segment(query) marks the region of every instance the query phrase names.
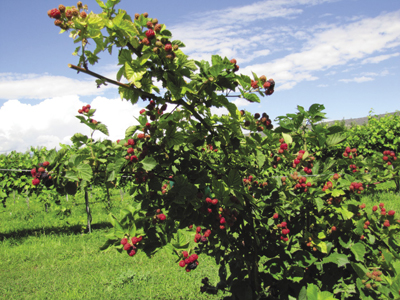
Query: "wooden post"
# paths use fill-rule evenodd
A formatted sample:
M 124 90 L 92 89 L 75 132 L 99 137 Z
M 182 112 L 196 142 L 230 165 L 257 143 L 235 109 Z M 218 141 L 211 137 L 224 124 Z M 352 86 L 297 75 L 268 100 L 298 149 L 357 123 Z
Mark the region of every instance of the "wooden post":
M 92 219 L 89 205 L 89 196 L 87 190 L 87 188 L 85 188 L 85 200 L 87 216 L 87 225 L 89 233 L 91 233 L 91 223 Z

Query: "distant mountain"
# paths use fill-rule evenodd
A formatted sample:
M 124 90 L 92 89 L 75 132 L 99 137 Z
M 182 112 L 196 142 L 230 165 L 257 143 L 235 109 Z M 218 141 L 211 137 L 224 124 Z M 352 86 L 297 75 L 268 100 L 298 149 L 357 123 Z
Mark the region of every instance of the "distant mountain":
M 368 117 L 364 117 L 360 118 L 354 118 L 349 119 L 337 120 L 326 122 L 320 122 L 324 124 L 330 125 L 330 126 L 335 124 L 335 122 L 339 122 L 340 123 L 344 122 L 345 126 L 349 127 L 353 125 L 364 125 L 368 123 Z M 387 115 L 395 115 L 399 116 L 400 115 L 400 111 L 395 111 L 397 112 L 388 113 L 384 114 L 374 115 L 371 117 L 379 119 Z

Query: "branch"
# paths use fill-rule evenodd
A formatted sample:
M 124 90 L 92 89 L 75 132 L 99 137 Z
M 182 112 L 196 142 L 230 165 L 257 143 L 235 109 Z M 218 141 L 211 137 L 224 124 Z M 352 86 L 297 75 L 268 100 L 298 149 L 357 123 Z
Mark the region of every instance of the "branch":
M 130 89 L 137 91 L 140 95 L 143 95 L 149 98 L 156 99 L 162 99 L 162 98 L 155 95 L 154 94 L 145 92 L 133 86 L 122 83 L 108 78 L 96 73 L 74 65 L 70 64 L 67 66 L 72 69 L 79 71 L 77 72 L 82 72 L 115 85 L 125 88 Z M 182 105 L 192 113 L 209 131 L 213 136 L 215 133 L 214 131 L 196 111 L 182 99 L 181 99 L 177 101 L 171 101 L 170 103 L 176 104 L 177 103 Z

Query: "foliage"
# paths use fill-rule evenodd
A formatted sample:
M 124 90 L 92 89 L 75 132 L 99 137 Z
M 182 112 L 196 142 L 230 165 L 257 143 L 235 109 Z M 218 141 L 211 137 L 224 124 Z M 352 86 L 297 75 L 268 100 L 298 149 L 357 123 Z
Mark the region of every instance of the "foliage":
M 71 29 L 70 36 L 82 45 L 75 51 L 79 56 L 79 66 L 73 68 L 96 77 L 98 86 L 109 83 L 118 85 L 121 98 L 135 104 L 139 98 L 150 102 L 138 119 L 139 124 L 127 128 L 124 139 L 116 143 L 108 140 L 94 141 L 92 137 L 74 136 L 74 154 L 66 160 L 64 155 L 57 155 L 50 168 L 55 186 L 60 193 L 75 193 L 78 188 L 84 190 L 86 201 L 88 184 L 113 185 L 120 173 L 127 173 L 135 178 L 130 190 L 135 202 L 118 216 L 110 216 L 115 229 L 104 246 L 126 251 L 131 257 L 141 250 L 150 255 L 161 249 L 175 256 L 180 267 L 189 272 L 197 268 L 203 255 L 213 256 L 219 266 L 220 281 L 215 288 L 204 278 L 202 291 L 230 290 L 233 299 L 258 299 L 265 297 L 280 299 L 329 298 L 393 298 L 399 292 L 400 268 L 398 235 L 400 227 L 393 213 L 381 206 L 380 212 L 367 212 L 358 199 L 366 190 L 374 190 L 373 182 L 399 178 L 400 161 L 395 158 L 395 153 L 385 160 L 381 152 L 366 157 L 357 154 L 357 149 L 346 149 L 344 158 L 317 160 L 309 152 L 314 146 L 324 150 L 339 143 L 345 138 L 338 127 L 327 128 L 316 123 L 324 119 L 323 106 L 315 103 L 307 110 L 299 106 L 297 113 L 278 117 L 280 127 L 272 132 L 271 121 L 266 113 L 252 115 L 237 108 L 227 97 L 234 96 L 260 103 L 259 96 L 272 95 L 275 82 L 265 77 L 239 75 L 237 61 L 213 55 L 210 62 L 190 60 L 183 52 L 184 44 L 171 38 L 171 32 L 146 14 L 131 17 L 123 10 L 114 9 L 119 0 L 109 0 L 106 4 L 98 0 L 103 12 L 99 14 L 85 12 L 72 17 L 63 12 L 50 11 L 48 16 L 57 16 L 62 30 Z M 115 48 L 119 50 L 117 82 L 88 70 L 88 66 L 97 63 L 99 52 Z M 92 129 L 106 133 L 106 127 L 93 119 L 94 110 L 86 106 L 81 109 L 78 118 Z M 225 108 L 230 114 L 219 116 L 210 114 L 212 107 Z M 92 53 L 87 47 L 90 38 L 97 47 Z M 162 95 L 157 87 L 157 81 L 166 91 Z M 311 130 L 305 133 L 304 120 Z M 250 130 L 250 135 L 244 135 L 243 130 Z M 122 77 L 128 84 L 120 83 Z M 173 106 L 169 113 L 166 106 Z

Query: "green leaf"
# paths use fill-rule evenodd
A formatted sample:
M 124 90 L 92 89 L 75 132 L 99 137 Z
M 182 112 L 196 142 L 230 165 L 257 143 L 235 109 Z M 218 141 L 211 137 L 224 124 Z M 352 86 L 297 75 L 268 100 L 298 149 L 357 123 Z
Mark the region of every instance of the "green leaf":
M 344 134 L 338 133 L 334 133 L 336 134 L 332 134 L 327 137 L 326 141 L 325 141 L 328 147 L 338 144 L 347 138 L 346 137 Z
M 107 136 L 109 136 L 109 134 L 108 129 L 106 125 L 101 123 L 97 123 L 95 127 L 95 129 L 101 132 Z
M 152 171 L 150 170 L 154 169 L 157 164 L 157 161 L 152 157 L 148 156 L 140 162 L 142 163 L 144 169 L 147 171 Z
M 288 145 L 292 143 L 293 141 L 292 137 L 288 134 L 284 133 L 282 133 L 282 135 L 286 144 L 288 144 Z
M 333 253 L 327 257 L 326 257 L 322 260 L 322 264 L 330 263 L 334 263 L 338 265 L 338 267 L 341 267 L 345 265 L 350 263 L 346 255 L 344 254 L 340 254 L 336 252 Z
M 257 150 L 256 153 L 257 153 L 256 157 L 257 163 L 260 169 L 261 169 L 265 162 L 266 158 L 266 157 L 261 151 Z
M 106 9 L 107 8 L 104 4 L 104 2 L 100 0 L 96 0 L 96 1 L 98 4 L 102 9 Z
M 165 140 L 167 144 L 168 148 L 170 148 L 174 146 L 175 145 L 179 145 L 183 143 L 185 139 L 184 140 L 184 136 L 182 132 L 174 132 L 174 133 L 165 137 Z
M 251 102 L 255 102 L 260 103 L 260 100 L 258 96 L 254 94 L 249 93 L 245 93 L 243 97 L 247 100 Z
M 365 246 L 360 242 L 358 242 L 349 249 L 354 253 L 356 261 L 363 262 L 364 260 L 364 256 L 366 252 Z
M 77 174 L 79 178 L 86 181 L 90 181 L 93 175 L 92 172 L 92 168 L 87 164 L 79 164 L 77 167 Z
M 229 172 L 227 180 L 225 180 L 226 183 L 228 187 L 233 188 L 231 189 L 238 188 L 241 184 L 241 178 L 238 171 L 233 169 L 232 168 Z
M 221 71 L 225 69 L 227 67 L 223 64 L 216 64 L 218 65 L 213 65 L 209 70 L 210 73 L 215 77 L 217 77 L 221 72 Z
M 65 174 L 65 178 L 66 178 L 72 181 L 79 181 L 78 175 L 77 172 L 70 170 L 69 172 L 68 170 Z

